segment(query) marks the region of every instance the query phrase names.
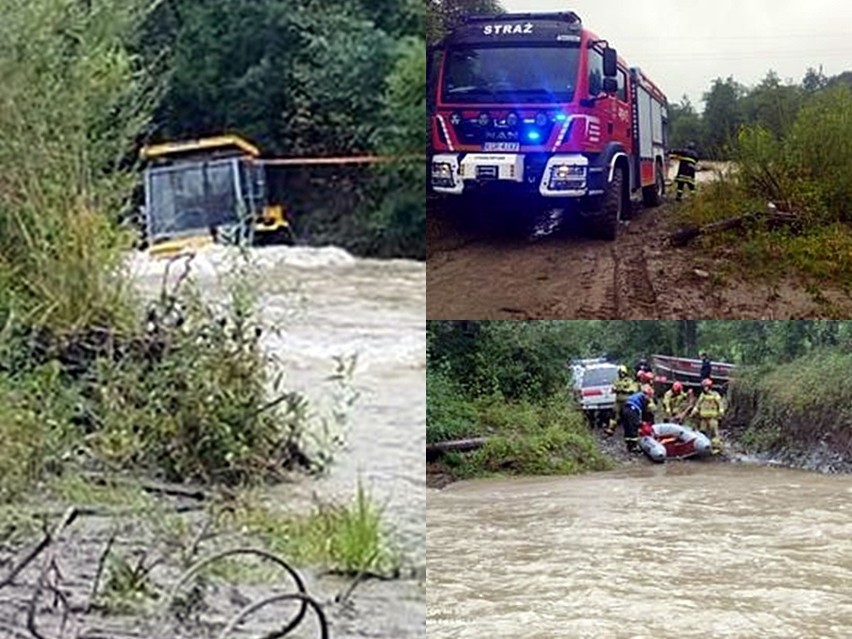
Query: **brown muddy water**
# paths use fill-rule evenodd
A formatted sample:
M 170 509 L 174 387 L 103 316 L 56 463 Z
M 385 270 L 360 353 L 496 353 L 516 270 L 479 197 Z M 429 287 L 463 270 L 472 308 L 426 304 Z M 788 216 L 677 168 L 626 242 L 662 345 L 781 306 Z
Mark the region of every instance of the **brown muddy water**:
M 718 463 L 690 462 L 565 478 L 482 480 L 459 483 L 428 494 L 427 632 L 430 639 L 509 639 L 602 638 L 647 639 L 724 637 L 843 638 L 852 636 L 852 477 L 823 475 L 786 469 Z
M 359 480 L 383 509 L 388 535 L 404 560 L 401 580 L 366 580 L 357 586 L 345 606 L 333 602 L 334 596 L 346 590 L 352 579 L 318 575 L 308 567 L 299 567 L 310 595 L 326 605 L 332 639 L 376 638 L 405 639 L 424 636 L 426 608 L 422 581 L 425 570 L 425 267 L 418 262 L 357 259 L 337 248 L 273 247 L 251 250 L 253 279 L 259 286 L 260 317 L 265 328 L 264 343 L 285 378 L 285 388 L 304 392 L 319 412 L 334 407 L 334 389 L 325 379 L 335 371 L 334 357 L 357 357 L 351 388 L 359 394 L 342 434 L 345 444 L 325 477 L 278 485 L 267 490 L 266 501 L 291 511 L 309 511 L 313 498 L 352 500 Z M 246 604 L 279 592 L 293 592 L 286 582 L 281 586 L 224 586 L 213 593 L 199 623 L 180 627 L 151 618 L 120 617 L 111 619 L 77 615 L 90 630 L 89 637 L 216 637 L 225 622 Z M 85 604 L 101 550 L 115 522 L 89 516 L 68 529 L 57 549 L 71 606 Z M 235 255 L 220 246 L 197 253 L 192 263 L 192 277 L 211 301 L 222 301 L 226 276 L 234 266 Z M 19 577 L 20 587 L 0 591 L 0 638 L 16 636 L 10 626 L 24 632 L 28 590 L 38 573 L 36 562 Z M 129 261 L 133 282 L 145 297 L 160 293 L 167 263 L 138 254 Z M 282 626 L 294 610 L 292 602 L 264 609 L 231 636 L 256 638 Z M 117 544 L 138 550 L 157 538 L 156 522 L 124 521 Z M 165 565 L 151 573 L 158 586 L 166 589 L 179 573 Z M 39 616 L 48 632 L 57 630 L 62 616 L 45 608 Z M 307 622 L 287 637 L 320 637 L 315 623 Z M 217 539 L 203 545 L 201 557 L 218 550 Z M 180 261 L 168 271 L 173 282 L 182 270 Z M 74 637 L 76 631 L 69 627 L 64 637 Z

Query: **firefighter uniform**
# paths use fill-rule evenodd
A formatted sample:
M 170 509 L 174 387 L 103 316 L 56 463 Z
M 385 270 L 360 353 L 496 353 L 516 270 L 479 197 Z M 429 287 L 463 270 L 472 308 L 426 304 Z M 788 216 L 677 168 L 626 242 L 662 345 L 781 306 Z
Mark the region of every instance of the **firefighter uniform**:
M 615 419 L 611 420 L 605 432 L 609 436 L 613 435 L 617 425 L 623 425 L 622 418 L 622 414 L 624 403 L 630 395 L 639 391 L 639 386 L 637 382 L 626 375 L 621 377 L 621 374 L 612 387 L 615 394 Z
M 624 430 L 624 439 L 627 450 L 630 452 L 638 451 L 638 432 L 650 401 L 650 399 L 645 393 L 640 391 L 630 395 L 625 402 L 622 411 L 622 422 Z
M 713 455 L 721 452 L 721 439 L 719 433 L 719 420 L 724 414 L 724 406 L 722 398 L 720 394 L 710 388 L 705 388 L 699 396 L 690 414 L 698 417 L 698 429 L 703 432 L 710 435 Z
M 676 196 L 677 202 L 682 199 L 684 188 L 687 187 L 694 193 L 696 187 L 695 170 L 698 159 L 694 144 L 690 143 L 686 149 L 672 151 L 672 154 L 679 157 L 679 163 L 678 172 L 675 179 L 677 189 Z
M 686 392 L 681 391 L 676 394 L 673 389 L 669 389 L 664 395 L 662 401 L 664 413 L 667 420 L 673 420 L 679 417 L 682 419 L 685 417 L 686 410 L 689 404 L 689 397 Z

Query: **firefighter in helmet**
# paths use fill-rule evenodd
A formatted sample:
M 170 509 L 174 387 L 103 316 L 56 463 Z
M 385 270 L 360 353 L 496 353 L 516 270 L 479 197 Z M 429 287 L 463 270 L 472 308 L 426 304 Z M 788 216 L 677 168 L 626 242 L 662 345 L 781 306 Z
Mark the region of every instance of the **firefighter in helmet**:
M 691 412 L 691 416 L 698 416 L 698 429 L 711 437 L 711 445 L 713 454 L 719 454 L 721 450 L 721 438 L 719 434 L 719 420 L 724 414 L 724 405 L 721 395 L 713 389 L 713 383 L 711 379 L 707 378 L 701 381 L 702 390 Z
M 684 390 L 681 382 L 676 381 L 668 391 L 664 394 L 662 402 L 664 414 L 667 421 L 678 423 L 682 423 L 688 411 L 690 401 L 690 397 Z
M 652 394 L 645 410 L 642 416 L 642 421 L 645 422 L 656 423 L 656 415 L 659 407 Z M 637 378 L 639 386 L 642 387 L 646 385 L 652 388 L 656 376 L 649 370 L 640 370 L 637 374 Z
M 631 394 L 626 400 L 622 409 L 622 422 L 624 430 L 624 440 L 628 452 L 638 452 L 639 432 L 640 427 L 645 419 L 642 418 L 647 414 L 649 404 L 652 400 L 654 395 L 654 389 L 649 385 L 644 385 L 641 391 Z
M 698 156 L 695 143 L 690 141 L 684 149 L 671 150 L 671 154 L 677 156 L 679 160 L 678 172 L 675 178 L 676 188 L 676 200 L 681 201 L 685 187 L 689 188 L 691 192 L 694 192 L 696 187 L 695 174 L 696 165 L 698 161 Z
M 639 391 L 639 386 L 637 382 L 632 379 L 626 366 L 622 365 L 618 367 L 618 378 L 613 386 L 613 391 L 615 395 L 615 412 L 614 419 L 610 420 L 609 424 L 605 431 L 606 436 L 613 436 L 616 426 L 622 423 L 621 415 L 624 404 L 627 398 L 632 394 Z

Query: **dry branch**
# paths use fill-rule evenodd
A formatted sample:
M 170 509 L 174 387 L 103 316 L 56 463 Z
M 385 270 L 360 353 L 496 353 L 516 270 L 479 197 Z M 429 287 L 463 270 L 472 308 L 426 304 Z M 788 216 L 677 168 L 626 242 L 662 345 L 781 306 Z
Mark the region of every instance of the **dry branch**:
M 122 477 L 95 472 L 85 472 L 80 474 L 86 479 L 99 485 L 110 486 L 122 486 L 136 488 L 153 493 L 186 498 L 200 501 L 209 500 L 213 496 L 200 488 L 177 484 Z
M 428 458 L 432 458 L 447 452 L 468 452 L 482 447 L 488 442 L 489 438 L 485 437 L 472 438 L 432 443 L 426 445 L 426 453 Z
M 53 542 L 62 532 L 67 527 L 78 517 L 80 511 L 75 507 L 70 507 L 65 512 L 62 518 L 52 532 L 48 530 L 42 540 L 25 555 L 18 564 L 12 568 L 5 578 L 0 581 L 0 589 L 9 584 L 40 554 L 53 543 Z
M 668 236 L 669 243 L 674 246 L 684 246 L 699 236 L 721 231 L 739 229 L 744 227 L 747 223 L 759 221 L 768 222 L 773 228 L 783 226 L 795 226 L 801 223 L 801 219 L 797 214 L 782 212 L 757 212 L 742 215 L 699 226 L 693 225 L 678 230 Z

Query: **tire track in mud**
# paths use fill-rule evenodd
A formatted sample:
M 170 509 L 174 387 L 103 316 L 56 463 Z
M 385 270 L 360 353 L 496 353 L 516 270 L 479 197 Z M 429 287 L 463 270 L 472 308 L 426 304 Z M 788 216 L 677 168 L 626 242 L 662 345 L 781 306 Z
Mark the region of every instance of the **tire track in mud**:
M 739 319 L 787 319 L 813 317 L 848 317 L 852 312 L 852 295 L 839 285 L 824 286 L 792 274 L 774 283 L 754 279 L 737 269 L 737 254 L 720 249 L 703 250 L 700 245 L 673 249 L 665 240 L 676 224 L 676 205 L 670 202 L 658 208 L 641 210 L 621 230 L 615 242 L 591 240 L 564 226 L 539 237 L 498 235 L 487 223 L 475 229 L 455 221 L 438 208 L 430 208 L 427 219 L 429 245 L 427 263 L 427 319 L 665 319 L 696 318 Z M 825 301 L 819 301 L 812 291 L 817 290 Z
M 657 297 L 648 269 L 645 248 L 647 222 L 640 220 L 629 226 L 625 225 L 614 244 L 584 237 L 571 228 L 569 223 L 554 227 L 551 233 L 512 237 L 498 236 L 489 228 L 471 229 L 448 218 L 440 211 L 433 211 L 429 229 L 427 317 L 437 319 L 534 319 L 553 318 L 602 319 L 626 317 L 654 317 Z

